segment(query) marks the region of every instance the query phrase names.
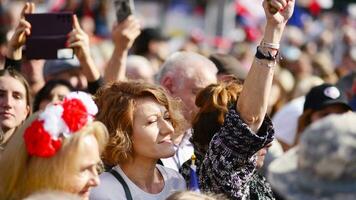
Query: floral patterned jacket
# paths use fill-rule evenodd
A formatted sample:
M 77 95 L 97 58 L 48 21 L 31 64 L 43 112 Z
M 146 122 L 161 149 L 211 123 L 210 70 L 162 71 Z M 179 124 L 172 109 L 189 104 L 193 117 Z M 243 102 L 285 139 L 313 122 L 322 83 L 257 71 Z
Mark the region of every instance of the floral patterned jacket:
M 265 200 L 274 199 L 270 185 L 266 181 L 264 177 L 255 172 L 256 168 L 256 161 L 257 157 L 255 153 L 273 140 L 274 136 L 274 131 L 271 120 L 266 116 L 259 131 L 255 134 L 241 118 L 234 105 L 229 110 L 225 117 L 224 123 L 218 132 L 214 135 L 206 152 L 201 148 L 195 146 L 197 172 L 199 176 L 200 189 L 204 191 L 219 194 L 223 194 L 230 199 L 244 200 L 247 199 L 261 199 Z M 181 172 L 184 177 L 189 183 L 189 169 L 190 161 L 188 161 L 181 167 Z

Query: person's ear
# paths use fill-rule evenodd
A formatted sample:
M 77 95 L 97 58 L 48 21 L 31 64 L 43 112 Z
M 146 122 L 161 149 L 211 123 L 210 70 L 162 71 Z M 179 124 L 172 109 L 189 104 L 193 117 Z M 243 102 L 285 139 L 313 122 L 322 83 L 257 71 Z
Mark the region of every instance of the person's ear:
M 160 84 L 171 94 L 174 94 L 175 89 L 174 88 L 173 80 L 171 76 L 165 76 L 162 80 Z
M 25 117 L 26 116 L 25 120 L 30 114 L 30 107 L 28 104 L 26 107 L 25 115 L 26 113 Z

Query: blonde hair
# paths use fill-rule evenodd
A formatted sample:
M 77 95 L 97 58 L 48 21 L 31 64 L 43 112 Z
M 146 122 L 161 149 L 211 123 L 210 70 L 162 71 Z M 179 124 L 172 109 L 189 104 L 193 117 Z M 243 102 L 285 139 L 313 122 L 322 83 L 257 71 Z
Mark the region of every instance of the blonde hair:
M 56 190 L 67 191 L 68 183 L 68 177 L 70 177 L 78 167 L 78 161 L 80 158 L 79 151 L 83 146 L 83 138 L 92 134 L 96 139 L 99 147 L 99 152 L 102 152 L 108 140 L 108 135 L 106 127 L 100 122 L 93 122 L 88 124 L 75 133 L 69 138 L 63 138 L 60 150 L 53 156 L 49 158 L 43 158 L 34 156 L 30 156 L 27 152 L 23 137 L 23 135 L 27 127 L 38 117 L 38 112 L 29 117 L 19 129 L 15 133 L 13 137 L 11 138 L 7 147 L 0 158 L 0 178 L 1 182 L 0 189 L 0 197 L 6 199 L 21 199 L 32 193 L 42 190 Z
M 178 191 L 180 192 L 176 192 L 169 196 L 166 200 L 219 200 L 225 200 L 224 196 L 221 195 L 205 194 L 189 191 Z
M 99 108 L 99 112 L 97 116 L 97 119 L 105 124 L 108 129 L 110 137 L 108 144 L 103 154 L 103 160 L 105 164 L 114 165 L 127 161 L 132 156 L 132 144 L 131 140 L 133 125 L 133 117 L 136 100 L 148 97 L 152 98 L 162 105 L 166 107 L 169 113 L 176 133 L 183 131 L 183 126 L 185 122 L 183 116 L 180 112 L 179 107 L 180 106 L 179 102 L 170 98 L 163 88 L 155 85 L 141 82 L 136 82 L 116 82 L 103 87 L 97 92 L 95 100 Z

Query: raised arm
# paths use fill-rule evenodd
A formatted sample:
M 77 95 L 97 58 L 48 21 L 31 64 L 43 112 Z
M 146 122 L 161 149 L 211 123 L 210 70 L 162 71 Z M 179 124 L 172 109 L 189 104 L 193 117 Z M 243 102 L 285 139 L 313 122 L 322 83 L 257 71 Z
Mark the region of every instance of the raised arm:
M 105 70 L 104 78 L 106 82 L 117 81 L 121 81 L 126 79 L 126 63 L 128 52 L 132 45 L 134 41 L 140 33 L 140 25 L 137 19 L 133 16 L 129 16 L 126 20 L 120 23 L 115 25 L 112 32 L 112 37 L 115 47 L 111 57 Z
M 267 21 L 264 33 L 263 39 L 257 50 L 258 53 L 254 59 L 252 66 L 244 83 L 243 89 L 237 103 L 237 108 L 243 120 L 248 124 L 251 129 L 255 132 L 260 128 L 266 114 L 267 108 L 274 72 L 274 67 L 278 59 L 279 44 L 285 27 L 288 20 L 292 15 L 294 8 L 295 0 L 264 0 L 263 5 Z
M 73 29 L 69 35 L 68 41 L 67 42 L 67 46 L 74 49 L 74 52 L 78 59 L 80 63 L 82 72 L 86 77 L 88 81 L 88 82 L 92 82 L 97 81 L 100 77 L 100 73 L 91 55 L 90 50 L 89 38 L 87 34 L 81 29 L 78 19 L 76 15 L 73 15 Z

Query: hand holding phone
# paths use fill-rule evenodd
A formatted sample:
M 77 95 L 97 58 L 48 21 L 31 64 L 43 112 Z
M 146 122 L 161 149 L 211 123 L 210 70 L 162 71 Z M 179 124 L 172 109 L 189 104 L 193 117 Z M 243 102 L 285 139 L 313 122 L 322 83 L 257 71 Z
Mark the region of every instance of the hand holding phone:
M 80 26 L 79 21 L 76 15 L 74 15 L 73 18 L 73 30 L 68 34 L 67 47 L 75 49 L 74 50 L 74 52 L 80 62 L 87 60 L 91 56 L 90 53 L 90 49 L 89 36 L 84 32 Z
M 134 4 L 133 0 L 114 0 L 114 4 L 116 12 L 117 19 L 118 23 L 120 23 L 126 19 L 129 15 L 133 14 L 134 8 Z
M 21 60 L 22 58 L 22 48 L 25 43 L 26 39 L 31 33 L 31 24 L 27 21 L 25 19 L 25 14 L 30 14 L 34 12 L 35 10 L 35 5 L 36 4 L 27 2 L 23 8 L 21 13 L 21 17 L 19 23 L 14 32 L 14 33 L 9 41 L 7 45 L 8 46 L 7 57 L 11 59 L 17 60 Z

